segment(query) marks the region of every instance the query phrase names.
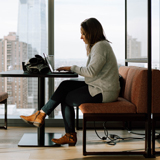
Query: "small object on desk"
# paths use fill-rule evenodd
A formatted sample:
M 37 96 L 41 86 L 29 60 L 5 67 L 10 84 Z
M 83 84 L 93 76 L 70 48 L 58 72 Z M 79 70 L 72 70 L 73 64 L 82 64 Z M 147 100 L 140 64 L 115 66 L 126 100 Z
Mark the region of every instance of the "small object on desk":
M 39 55 L 35 55 L 35 57 L 29 59 L 29 61 L 27 63 L 23 62 L 22 63 L 23 70 L 25 73 L 29 73 L 40 74 L 48 73 L 50 69 L 49 66 L 43 57 Z

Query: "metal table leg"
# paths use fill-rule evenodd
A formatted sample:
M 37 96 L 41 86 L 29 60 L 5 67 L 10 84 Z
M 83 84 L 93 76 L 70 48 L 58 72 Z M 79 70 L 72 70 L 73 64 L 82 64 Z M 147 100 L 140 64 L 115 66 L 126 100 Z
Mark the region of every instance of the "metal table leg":
M 54 147 L 60 146 L 56 144 L 51 141 L 52 138 L 59 138 L 63 135 L 62 134 L 54 133 L 45 133 L 45 123 L 42 127 L 37 129 L 37 133 L 25 133 L 21 139 L 18 144 L 18 146 L 23 147 L 52 147 L 56 146 Z M 43 106 L 45 102 L 45 78 L 43 77 L 39 77 L 38 80 L 38 110 L 40 110 Z

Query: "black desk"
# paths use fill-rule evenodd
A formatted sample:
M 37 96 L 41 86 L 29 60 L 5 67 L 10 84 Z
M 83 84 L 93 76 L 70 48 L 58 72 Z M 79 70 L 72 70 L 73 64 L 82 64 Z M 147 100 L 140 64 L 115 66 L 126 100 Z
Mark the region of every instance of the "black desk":
M 43 74 L 33 74 L 25 73 L 21 70 L 10 70 L 12 71 L 0 72 L 0 77 L 32 77 L 38 78 L 38 110 L 39 110 L 44 106 L 45 100 L 45 94 L 44 96 L 45 90 L 45 77 L 50 77 L 55 78 L 55 77 L 59 78 L 62 77 L 66 78 L 73 77 L 78 77 L 78 74 L 74 73 L 64 73 L 59 72 Z M 45 123 L 42 127 L 37 129 L 37 134 L 35 133 L 25 133 L 21 139 L 18 145 L 19 146 L 37 147 L 38 146 L 57 146 L 50 140 L 53 138 L 60 138 L 61 136 L 61 134 L 47 133 L 45 133 Z

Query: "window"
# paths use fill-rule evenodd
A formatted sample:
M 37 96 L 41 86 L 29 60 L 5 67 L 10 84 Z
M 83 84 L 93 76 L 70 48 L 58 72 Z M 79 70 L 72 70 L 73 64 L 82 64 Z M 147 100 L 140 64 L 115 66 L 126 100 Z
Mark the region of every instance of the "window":
M 152 68 L 159 69 L 160 69 L 160 50 L 159 46 L 160 40 L 160 32 L 159 28 L 160 28 L 159 24 L 160 20 L 159 14 L 160 4 L 159 0 L 156 0 L 152 1 Z
M 107 39 L 112 42 L 111 45 L 112 46 L 118 61 L 118 65 L 124 65 L 125 45 L 125 5 L 124 0 L 67 0 L 55 0 L 55 23 L 54 27 L 55 31 L 55 35 L 54 39 L 55 45 L 55 66 L 56 68 L 60 66 L 67 65 L 71 65 L 76 64 L 80 66 L 85 66 L 87 59 L 86 53 L 85 46 L 84 42 L 80 38 L 80 23 L 86 19 L 92 17 L 97 18 L 101 23 L 105 32 Z M 60 107 L 55 109 L 55 116 L 58 117 L 61 115 Z M 55 79 L 55 90 L 59 84 L 63 79 Z
M 55 68 L 65 65 L 71 65 L 75 64 L 85 66 L 87 59 L 84 41 L 80 40 L 80 23 L 87 18 L 94 17 L 98 19 L 102 23 L 107 39 L 111 41 L 111 45 L 117 58 L 119 66 L 124 65 L 125 45 L 125 0 L 54 0 L 54 46 L 55 46 L 54 50 Z M 21 69 L 21 62 L 32 57 L 36 54 L 48 53 L 48 0 L 43 0 L 39 1 L 35 0 L 9 0 L 0 2 L 0 16 L 1 22 L 0 41 L 0 65 L 1 63 L 0 72 L 12 69 Z M 0 78 L 0 90 L 4 91 L 8 90 L 11 96 L 8 101 L 8 117 L 20 118 L 18 116 L 24 112 L 30 114 L 37 108 L 37 80 L 34 78 L 25 78 L 21 79 L 13 78 Z M 146 44 L 145 37 L 142 37 L 144 41 L 142 41 L 140 36 L 146 30 L 145 26 L 146 22 L 142 23 L 143 26 L 135 26 L 134 20 L 141 17 L 136 17 L 137 14 L 129 13 L 128 14 L 130 28 L 128 34 L 128 38 L 127 49 L 131 57 L 139 56 L 141 51 L 141 56 L 145 57 Z M 152 21 L 153 27 L 152 52 L 154 68 L 159 68 L 159 0 L 154 0 L 152 3 Z M 141 4 L 145 1 L 143 0 L 128 0 L 128 7 L 137 7 L 132 5 L 132 2 L 136 2 L 141 8 L 136 8 L 136 12 L 145 12 L 146 6 Z M 54 111 L 55 118 L 61 118 L 60 106 Z M 55 78 L 55 89 L 64 78 Z M 135 33 L 135 28 L 140 30 L 140 34 Z M 46 90 L 46 100 L 48 100 L 48 91 Z M 4 111 L 0 112 L 0 118 Z M 48 80 L 46 78 L 46 85 L 48 84 Z M 145 10 L 141 10 L 142 7 Z M 6 61 L 6 56 L 8 60 Z
M 147 46 L 148 48 L 147 41 L 147 30 L 148 32 L 147 24 L 148 26 L 147 1 L 145 0 L 140 0 L 142 1 L 136 0 L 127 0 L 127 32 L 128 30 L 127 37 L 127 57 L 130 58 L 146 58 L 148 57 L 147 52 Z M 159 57 L 159 2 L 158 0 L 154 0 L 153 2 L 152 0 L 152 68 L 160 69 L 159 64 L 160 64 Z M 129 63 L 129 65 L 135 66 L 137 65 L 143 67 L 148 67 L 147 64 L 148 63 L 140 63 L 142 64 L 136 63 Z M 136 13 L 135 11 L 136 9 Z
M 147 58 L 147 5 L 146 0 L 140 0 L 142 1 L 134 0 L 128 0 L 127 3 L 127 32 L 128 50 L 127 57 L 130 58 Z M 136 9 L 136 12 L 132 12 L 135 11 Z M 136 47 L 137 46 L 139 47 Z
M 0 18 L 3 23 L 1 24 L 0 41 L 0 56 L 3 55 L 3 58 L 0 57 L 0 63 L 3 67 L 0 67 L 0 72 L 10 70 L 22 69 L 22 62 L 32 57 L 36 54 L 42 54 L 43 52 L 47 53 L 47 28 L 48 16 L 47 9 L 48 5 L 47 4 L 47 0 L 38 1 L 36 0 L 8 0 L 6 1 L 1 1 L 0 8 Z M 13 118 L 18 118 L 22 113 L 24 108 L 27 108 L 30 115 L 30 109 L 32 112 L 37 109 L 37 93 L 38 83 L 36 78 L 1 78 L 0 83 L 0 90 L 7 91 L 10 96 L 8 99 L 8 118 L 12 117 Z M 5 81 L 2 85 L 1 83 L 1 82 Z M 14 111 L 12 109 L 14 105 Z M 0 114 L 4 114 L 3 111 Z M 15 93 L 16 91 L 16 97 Z

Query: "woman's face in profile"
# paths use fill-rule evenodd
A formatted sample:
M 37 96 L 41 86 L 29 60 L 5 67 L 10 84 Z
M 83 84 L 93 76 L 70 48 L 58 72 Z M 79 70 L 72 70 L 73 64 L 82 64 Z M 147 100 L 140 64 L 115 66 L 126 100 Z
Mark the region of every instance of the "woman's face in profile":
M 82 27 L 81 28 L 81 39 L 83 39 L 84 43 L 87 44 L 88 44 L 87 40 L 85 36 L 85 33 Z

